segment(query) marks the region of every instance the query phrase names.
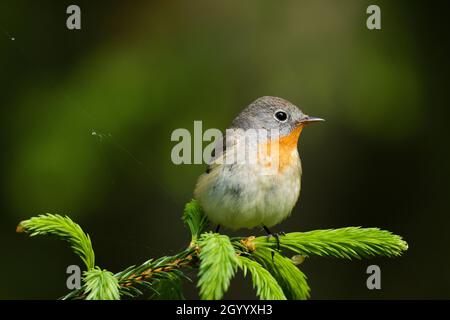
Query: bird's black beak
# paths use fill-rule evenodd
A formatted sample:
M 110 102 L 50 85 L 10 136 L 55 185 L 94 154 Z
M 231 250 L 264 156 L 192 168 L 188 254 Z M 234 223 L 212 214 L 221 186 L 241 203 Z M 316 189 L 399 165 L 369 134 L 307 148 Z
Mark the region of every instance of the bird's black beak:
M 324 119 L 316 117 L 309 116 L 305 115 L 305 116 L 297 122 L 300 124 L 307 124 L 317 122 L 321 122 L 325 121 Z

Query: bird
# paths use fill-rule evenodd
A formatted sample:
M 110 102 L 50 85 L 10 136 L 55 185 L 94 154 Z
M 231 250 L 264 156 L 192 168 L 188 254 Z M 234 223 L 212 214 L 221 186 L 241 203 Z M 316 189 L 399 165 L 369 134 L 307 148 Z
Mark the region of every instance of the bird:
M 194 197 L 198 202 L 209 221 L 217 225 L 216 233 L 221 226 L 233 230 L 245 228 L 250 229 L 257 227 L 261 227 L 271 236 L 270 228 L 278 224 L 289 217 L 300 196 L 302 168 L 297 146 L 298 141 L 303 129 L 307 124 L 324 121 L 323 119 L 306 115 L 294 104 L 280 97 L 264 96 L 257 99 L 244 108 L 231 123 L 222 141 L 218 141 L 212 153 L 210 161 L 205 172 L 199 176 L 194 191 Z M 255 137 L 255 133 L 263 132 L 255 139 L 248 139 Z M 249 155 L 256 155 L 256 159 L 250 159 Z M 240 156 L 242 161 L 235 161 Z

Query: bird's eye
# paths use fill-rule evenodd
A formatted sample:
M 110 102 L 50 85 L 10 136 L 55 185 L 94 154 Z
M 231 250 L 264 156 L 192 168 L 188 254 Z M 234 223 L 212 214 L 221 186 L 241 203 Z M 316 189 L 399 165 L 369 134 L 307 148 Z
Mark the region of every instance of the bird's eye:
M 288 117 L 287 113 L 281 110 L 277 110 L 279 111 L 276 111 L 274 115 L 275 119 L 281 122 L 285 122 L 286 121 Z

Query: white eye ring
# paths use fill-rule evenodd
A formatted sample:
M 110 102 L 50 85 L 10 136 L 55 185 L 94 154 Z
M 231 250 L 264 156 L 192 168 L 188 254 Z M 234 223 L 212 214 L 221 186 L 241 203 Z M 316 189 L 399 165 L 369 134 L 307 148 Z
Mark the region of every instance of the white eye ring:
M 284 123 L 288 120 L 289 116 L 288 116 L 287 112 L 281 109 L 277 110 L 276 110 L 273 115 L 276 120 L 282 123 Z

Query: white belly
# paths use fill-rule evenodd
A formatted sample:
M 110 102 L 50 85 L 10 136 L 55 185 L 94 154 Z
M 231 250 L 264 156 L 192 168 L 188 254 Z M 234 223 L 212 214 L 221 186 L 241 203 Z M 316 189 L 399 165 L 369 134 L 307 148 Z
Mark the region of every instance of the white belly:
M 199 202 L 210 221 L 232 229 L 251 228 L 262 225 L 270 227 L 279 223 L 289 216 L 298 199 L 300 191 L 301 165 L 297 150 L 295 149 L 294 160 L 291 165 L 280 172 L 270 175 L 262 175 L 258 164 L 246 164 L 224 165 L 216 167 L 209 173 L 203 174 L 198 180 L 194 195 Z

